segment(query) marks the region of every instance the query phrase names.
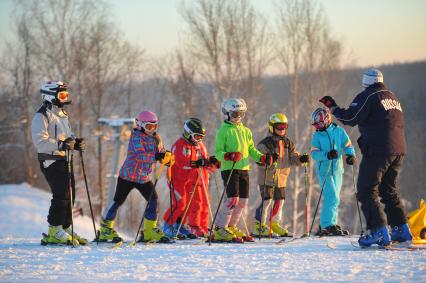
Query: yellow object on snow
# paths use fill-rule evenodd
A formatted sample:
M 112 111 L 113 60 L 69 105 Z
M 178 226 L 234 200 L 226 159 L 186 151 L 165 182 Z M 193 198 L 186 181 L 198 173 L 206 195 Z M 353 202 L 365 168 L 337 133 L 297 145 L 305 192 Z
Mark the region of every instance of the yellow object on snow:
M 422 199 L 420 202 L 420 208 L 408 214 L 408 224 L 411 230 L 413 237 L 413 244 L 426 244 L 426 205 L 424 200 Z

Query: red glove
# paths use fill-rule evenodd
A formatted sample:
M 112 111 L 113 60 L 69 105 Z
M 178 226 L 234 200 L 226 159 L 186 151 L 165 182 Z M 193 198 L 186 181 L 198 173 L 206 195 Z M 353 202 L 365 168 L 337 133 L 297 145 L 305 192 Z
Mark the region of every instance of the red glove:
M 239 152 L 228 152 L 224 154 L 224 159 L 228 161 L 238 162 L 242 158 L 242 154 Z
M 325 96 L 318 101 L 322 103 L 327 107 L 330 108 L 332 107 L 336 107 L 337 105 L 335 101 L 332 97 L 329 96 Z
M 273 162 L 274 162 L 273 157 L 271 154 L 264 154 L 262 157 L 261 155 L 260 162 L 262 165 L 265 165 L 269 167 L 272 166 Z

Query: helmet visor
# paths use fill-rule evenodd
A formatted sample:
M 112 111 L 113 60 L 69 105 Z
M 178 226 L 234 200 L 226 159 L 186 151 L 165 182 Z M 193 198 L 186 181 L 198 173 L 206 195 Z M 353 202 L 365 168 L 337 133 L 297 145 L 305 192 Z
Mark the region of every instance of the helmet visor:
M 69 93 L 66 91 L 61 91 L 57 93 L 57 98 L 59 101 L 60 102 L 67 102 L 69 97 Z
M 233 118 L 244 118 L 245 114 L 245 112 L 243 111 L 239 111 L 235 112 L 230 112 L 230 116 Z
M 158 129 L 158 123 L 154 122 L 147 122 L 143 123 L 143 128 L 148 131 L 150 131 L 148 132 L 154 131 Z
M 274 126 L 275 129 L 280 131 L 288 129 L 288 124 L 286 123 L 275 123 Z

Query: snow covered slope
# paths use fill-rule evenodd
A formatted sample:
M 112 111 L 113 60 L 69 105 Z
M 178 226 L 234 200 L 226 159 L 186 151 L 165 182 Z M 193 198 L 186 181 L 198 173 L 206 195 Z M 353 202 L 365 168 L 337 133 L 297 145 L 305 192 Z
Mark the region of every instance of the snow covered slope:
M 410 251 L 360 250 L 350 245 L 350 238 L 341 237 L 314 239 L 305 239 L 282 245 L 275 245 L 276 240 L 265 239 L 260 242 L 241 244 L 214 244 L 210 247 L 195 240 L 179 242 L 175 244 L 140 245 L 132 248 L 124 246 L 118 249 L 111 249 L 109 244 L 98 245 L 94 244 L 84 247 L 48 247 L 40 246 L 41 233 L 47 230 L 46 217 L 50 199 L 50 194 L 24 185 L 0 185 L 0 281 L 27 281 L 88 282 L 112 280 L 129 281 L 140 281 L 144 280 L 189 282 L 212 281 L 218 282 L 265 281 L 275 282 L 302 281 L 350 281 L 355 282 L 396 281 L 426 282 L 426 250 Z M 90 219 L 80 217 L 75 219 L 77 232 L 91 239 L 94 233 Z M 326 245 L 328 240 L 336 244 L 336 249 L 329 249 Z

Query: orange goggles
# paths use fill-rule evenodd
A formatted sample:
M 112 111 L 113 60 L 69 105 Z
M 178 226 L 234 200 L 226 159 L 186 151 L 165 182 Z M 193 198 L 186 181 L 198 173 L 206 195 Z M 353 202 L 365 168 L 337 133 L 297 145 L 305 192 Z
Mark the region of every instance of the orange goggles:
M 288 128 L 288 124 L 284 123 L 276 123 L 275 125 L 274 123 L 274 128 L 280 131 L 283 130 L 289 129 Z
M 149 131 L 153 131 L 157 130 L 158 126 L 158 123 L 146 122 L 143 125 L 143 126 L 145 130 L 151 132 Z
M 204 135 L 200 134 L 194 134 L 192 135 L 193 139 L 197 142 L 200 142 L 204 137 Z
M 60 102 L 64 102 L 68 101 L 69 95 L 70 94 L 66 91 L 61 91 L 57 93 L 57 98 Z

